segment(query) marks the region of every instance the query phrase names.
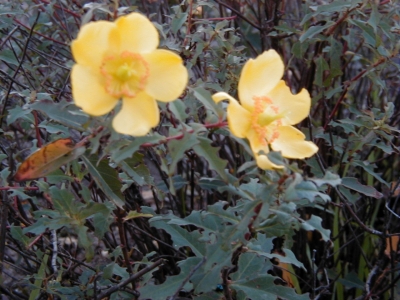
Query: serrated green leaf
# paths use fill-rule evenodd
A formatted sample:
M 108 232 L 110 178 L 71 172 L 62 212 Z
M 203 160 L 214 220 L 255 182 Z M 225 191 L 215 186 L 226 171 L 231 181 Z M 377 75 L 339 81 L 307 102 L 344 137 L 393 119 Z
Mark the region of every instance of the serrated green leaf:
M 276 278 L 268 274 L 263 275 L 249 280 L 245 279 L 238 280 L 231 283 L 230 287 L 238 291 L 240 290 L 244 292 L 248 298 L 252 299 L 263 300 L 275 300 L 279 297 L 286 299 L 295 300 L 309 300 L 308 294 L 299 295 L 295 293 L 294 289 L 282 286 L 275 285 L 274 280 L 275 282 Z
M 195 145 L 193 149 L 196 153 L 197 154 L 205 158 L 209 164 L 210 169 L 211 169 L 217 172 L 223 180 L 228 181 L 227 174 L 226 176 L 225 170 L 227 163 L 227 161 L 222 159 L 221 158 L 218 153 L 219 148 L 213 147 L 211 145 L 212 141 L 209 139 L 202 137 L 198 137 L 199 144 Z
M 13 123 L 18 119 L 21 118 L 25 120 L 26 120 L 32 124 L 34 123 L 34 119 L 32 114 L 31 113 L 32 109 L 26 109 L 22 107 L 18 106 L 14 108 L 9 110 L 8 112 L 7 121 L 7 125 L 9 125 Z
M 179 161 L 184 157 L 184 153 L 188 150 L 192 148 L 194 146 L 199 143 L 197 136 L 189 133 L 185 133 L 183 137 L 184 138 L 182 138 L 178 140 L 172 140 L 168 142 L 168 149 L 170 150 L 170 154 L 172 159 L 169 166 L 169 170 L 168 174 L 172 176 L 175 172 L 176 166 Z
M 38 101 L 31 104 L 29 106 L 31 109 L 40 111 L 47 115 L 49 118 L 70 128 L 73 128 L 80 131 L 86 130 L 81 126 L 88 121 L 88 117 L 80 112 L 80 111 L 69 103 L 63 102 L 56 103 L 52 101 L 46 100 L 41 100 L 43 101 Z
M 329 171 L 327 171 L 324 176 L 323 178 L 311 178 L 308 180 L 312 181 L 319 187 L 325 184 L 328 184 L 335 187 L 336 186 L 341 184 L 341 181 L 340 176 Z
M 346 177 L 342 178 L 342 185 L 350 189 L 358 192 L 367 196 L 373 197 L 374 198 L 379 199 L 383 197 L 383 194 L 377 191 L 374 187 L 370 186 L 367 186 L 360 183 L 357 178 L 351 177 Z
M 222 283 L 221 276 L 222 269 L 226 267 L 230 268 L 233 267 L 231 260 L 231 251 L 224 251 L 222 245 L 223 241 L 207 246 L 206 263 L 202 265 L 198 272 L 195 273 L 192 277 L 192 282 L 195 289 L 195 294 L 205 293 L 215 289 L 217 283 Z
M 168 276 L 165 282 L 159 285 L 149 284 L 145 286 L 138 289 L 140 293 L 140 299 L 164 300 L 171 296 L 175 293 L 182 283 L 187 277 L 193 268 L 200 263 L 202 259 L 198 257 L 190 257 L 185 260 L 178 263 L 181 270 L 180 274 L 175 276 Z M 190 283 L 185 286 L 184 289 L 189 290 L 192 288 Z
M 322 200 L 326 202 L 330 201 L 330 197 L 327 195 L 320 192 L 317 187 L 315 183 L 310 181 L 304 181 L 299 174 L 296 174 L 295 180 L 290 183 L 286 190 L 285 196 L 284 200 L 289 202 L 303 199 L 307 199 L 308 201 L 313 202 L 318 195 Z
M 166 139 L 165 137 L 160 135 L 157 133 L 154 134 L 142 137 L 137 137 L 130 143 L 122 148 L 117 150 L 113 150 L 111 153 L 111 160 L 117 163 L 117 164 L 126 159 L 132 157 L 135 152 L 138 151 L 141 145 L 147 143 L 152 144 L 156 144 Z
M 273 264 L 268 260 L 264 257 L 259 256 L 254 253 L 247 253 L 240 254 L 238 265 L 238 270 L 234 273 L 230 275 L 233 281 L 244 280 L 248 280 L 266 274 L 269 270 L 273 268 Z
M 184 229 L 177 225 L 169 224 L 164 220 L 150 219 L 149 221 L 151 225 L 156 228 L 165 230 L 171 237 L 173 244 L 172 246 L 176 249 L 183 247 L 190 247 L 194 254 L 199 257 L 203 257 L 205 254 L 205 247 L 204 243 L 198 242 L 202 235 L 197 231 L 188 232 L 188 231 Z
M 321 235 L 323 240 L 325 241 L 329 241 L 330 239 L 330 230 L 322 228 L 322 220 L 321 218 L 314 215 L 311 215 L 310 219 L 305 221 L 301 223 L 301 226 L 304 230 L 311 231 L 317 230 Z

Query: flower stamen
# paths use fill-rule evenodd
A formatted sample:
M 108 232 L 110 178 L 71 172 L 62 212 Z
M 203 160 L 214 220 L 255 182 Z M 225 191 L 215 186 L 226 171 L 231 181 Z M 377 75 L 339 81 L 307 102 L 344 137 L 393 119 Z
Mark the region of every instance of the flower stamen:
M 278 127 L 281 126 L 282 122 L 281 120 L 284 116 L 284 113 L 279 113 L 279 107 L 272 105 L 272 101 L 269 97 L 265 96 L 257 97 L 259 96 L 253 96 L 254 104 L 254 109 L 252 112 L 251 120 L 251 125 L 253 129 L 256 133 L 258 137 L 259 141 L 261 145 L 266 146 L 272 142 L 279 137 Z

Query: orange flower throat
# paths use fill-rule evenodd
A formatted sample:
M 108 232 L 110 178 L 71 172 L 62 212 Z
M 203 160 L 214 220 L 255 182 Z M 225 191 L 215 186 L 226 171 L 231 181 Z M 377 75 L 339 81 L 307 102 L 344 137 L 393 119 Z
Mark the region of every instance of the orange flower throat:
M 117 98 L 126 97 L 134 97 L 145 88 L 149 74 L 149 68 L 148 64 L 140 54 L 125 51 L 118 56 L 114 55 L 105 58 L 101 66 L 101 73 L 105 78 L 106 84 L 105 84 L 107 93 Z
M 272 105 L 273 103 L 269 97 L 265 96 L 257 97 L 259 96 L 253 96 L 254 105 L 254 109 L 251 116 L 251 127 L 256 133 L 259 139 L 259 141 L 264 147 L 271 143 L 277 138 L 279 137 L 278 127 L 282 124 L 281 118 L 283 117 L 282 113 L 279 113 L 279 107 Z

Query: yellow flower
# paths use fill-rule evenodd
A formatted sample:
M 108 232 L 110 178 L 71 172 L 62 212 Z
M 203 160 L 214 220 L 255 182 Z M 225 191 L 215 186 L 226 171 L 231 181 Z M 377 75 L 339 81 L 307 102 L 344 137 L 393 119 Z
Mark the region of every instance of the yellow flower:
M 113 126 L 116 131 L 125 134 L 140 136 L 146 135 L 159 121 L 159 110 L 155 99 L 165 102 L 173 101 L 182 94 L 188 80 L 188 74 L 180 56 L 170 51 L 158 49 L 159 38 L 157 30 L 147 18 L 137 13 L 133 13 L 119 18 L 115 22 L 101 21 L 88 23 L 82 27 L 76 40 L 73 41 L 71 47 L 74 58 L 77 63 L 72 67 L 71 80 L 73 97 L 77 106 L 81 107 L 86 113 L 96 116 L 102 115 L 111 111 L 120 99 L 122 99 L 122 108 L 113 120 Z
M 223 91 L 213 95 L 213 100 L 218 103 L 223 100 L 229 100 L 227 111 L 228 124 L 231 131 L 236 137 L 248 139 L 258 166 L 263 169 L 284 168 L 282 166 L 272 163 L 265 154 L 269 152 L 270 147 L 275 151 L 281 151 L 283 157 L 295 159 L 302 159 L 311 156 L 317 152 L 318 148 L 314 143 L 306 141 L 303 133 L 291 125 L 297 124 L 307 117 L 310 110 L 311 101 L 309 93 L 304 89 L 297 95 L 292 94 L 282 79 L 284 71 L 284 64 L 276 51 L 270 49 L 254 59 L 250 59 L 245 65 L 242 71 L 238 87 L 238 92 L 241 105 L 232 97 Z

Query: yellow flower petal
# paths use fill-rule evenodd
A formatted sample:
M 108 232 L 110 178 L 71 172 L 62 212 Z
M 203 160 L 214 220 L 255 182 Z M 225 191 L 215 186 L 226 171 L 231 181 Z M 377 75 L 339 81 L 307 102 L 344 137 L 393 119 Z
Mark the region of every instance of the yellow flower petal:
M 251 111 L 254 104 L 253 97 L 258 95 L 258 97 L 267 95 L 278 83 L 282 77 L 284 72 L 284 65 L 278 53 L 274 50 L 269 50 L 260 55 L 255 60 L 251 59 L 245 64 L 241 74 L 238 87 L 240 103 L 247 109 Z
M 90 66 L 94 68 L 99 68 L 106 52 L 109 51 L 109 44 L 110 32 L 115 28 L 115 24 L 111 22 L 103 21 L 99 21 L 95 22 L 92 22 L 84 25 L 80 30 L 76 40 L 73 41 L 71 45 L 72 53 L 74 58 L 77 63 L 83 65 Z
M 111 35 L 118 34 L 120 37 L 119 51 L 122 52 L 126 51 L 140 53 L 148 53 L 156 49 L 158 45 L 159 41 L 158 33 L 154 25 L 144 16 L 138 13 L 131 13 L 131 14 L 118 18 L 116 22 L 117 29 L 111 33 L 113 34 Z
M 232 97 L 226 93 L 222 92 L 218 92 L 212 96 L 213 100 L 217 103 L 223 100 L 229 100 L 228 108 L 227 113 L 228 124 L 231 131 L 234 135 L 240 138 L 245 138 L 251 124 L 251 114 L 238 103 L 237 100 Z
M 98 73 L 93 72 L 91 68 L 77 64 L 72 67 L 71 76 L 72 93 L 76 105 L 82 108 L 87 113 L 96 116 L 102 115 L 112 110 L 115 106 L 118 100 L 118 98 L 113 97 L 106 92 L 102 80 Z
M 113 126 L 116 131 L 120 133 L 129 135 L 138 136 L 143 136 L 147 134 L 151 129 L 153 127 L 157 125 L 159 121 L 159 110 L 156 102 L 153 97 L 150 96 L 145 93 L 140 93 L 134 98 L 124 98 L 121 110 L 115 117 L 113 120 Z
M 291 126 L 281 126 L 277 129 L 279 134 L 279 135 L 271 144 L 271 148 L 275 151 L 281 151 L 283 156 L 288 158 L 297 159 L 303 159 L 309 157 L 313 155 L 318 151 L 318 147 L 314 143 L 309 141 L 305 141 L 305 136 L 302 132 L 295 128 Z
M 251 148 L 255 157 L 258 167 L 264 170 L 280 169 L 284 168 L 284 166 L 278 165 L 275 164 L 270 161 L 267 156 L 263 154 L 259 154 L 262 150 L 266 155 L 269 151 L 268 145 L 264 145 L 259 139 L 259 136 L 252 130 L 250 130 L 247 137 L 250 143 Z
M 268 97 L 272 100 L 274 106 L 278 107 L 280 113 L 281 113 L 285 116 L 282 120 L 282 125 L 291 125 L 296 124 L 300 122 L 308 116 L 310 110 L 311 100 L 310 96 L 307 90 L 303 88 L 297 95 L 293 95 L 288 87 L 282 79 L 276 86 L 273 90 L 268 93 Z
M 145 88 L 146 92 L 151 95 L 157 100 L 166 102 L 174 100 L 182 94 L 188 82 L 188 74 L 187 70 L 183 64 L 180 56 L 170 51 L 159 49 L 143 56 L 149 65 L 149 76 L 147 79 L 147 84 Z

